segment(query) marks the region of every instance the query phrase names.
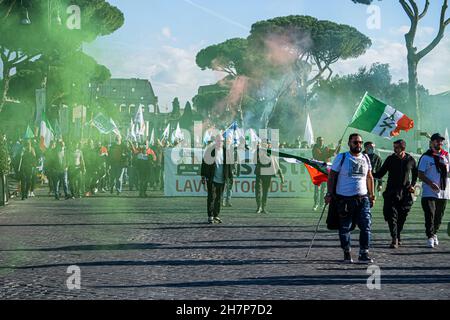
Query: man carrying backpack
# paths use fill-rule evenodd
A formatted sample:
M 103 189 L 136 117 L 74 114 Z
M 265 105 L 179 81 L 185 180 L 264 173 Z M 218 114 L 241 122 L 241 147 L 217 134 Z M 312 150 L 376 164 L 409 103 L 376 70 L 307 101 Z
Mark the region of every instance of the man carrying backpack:
M 339 235 L 341 247 L 344 251 L 344 263 L 350 263 L 354 262 L 351 255 L 351 237 L 350 232 L 354 229 L 354 225 L 358 225 L 360 232 L 360 236 L 359 240 L 360 248 L 358 260 L 359 263 L 372 263 L 373 261 L 369 255 L 369 250 L 371 238 L 371 207 L 373 207 L 375 201 L 374 190 L 374 181 L 371 170 L 372 170 L 370 161 L 366 155 L 362 154 L 363 141 L 359 134 L 354 133 L 349 136 L 348 145 L 351 151 L 339 154 L 335 159 L 331 168 L 328 181 L 328 190 L 325 200 L 328 205 L 332 201 L 336 201 L 336 206 L 339 217 Z

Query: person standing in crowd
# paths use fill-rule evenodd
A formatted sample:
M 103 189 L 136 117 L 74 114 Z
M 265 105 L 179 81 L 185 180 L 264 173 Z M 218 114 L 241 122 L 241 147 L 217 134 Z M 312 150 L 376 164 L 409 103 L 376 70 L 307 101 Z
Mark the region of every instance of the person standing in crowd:
M 234 162 L 232 165 L 232 175 L 238 178 L 240 174 L 239 169 L 240 168 L 239 164 L 237 148 L 233 145 L 233 138 L 229 135 L 226 140 L 226 147 L 227 153 L 232 154 L 234 154 Z M 225 183 L 224 192 L 223 206 L 226 207 L 232 207 L 231 199 L 233 191 L 232 190 L 234 182 L 233 179 L 226 179 Z
M 149 168 L 148 178 L 149 188 L 150 188 L 154 191 L 158 190 L 157 189 L 157 178 L 156 173 L 155 166 L 157 159 L 157 154 L 156 154 L 153 146 L 148 144 L 148 141 L 145 147 L 146 149 L 146 153 L 148 157 L 149 164 L 148 168 Z
M 149 156 L 147 153 L 146 147 L 144 144 L 140 144 L 137 149 L 134 149 L 134 153 L 136 154 L 136 164 L 137 174 L 139 177 L 139 197 L 143 197 L 143 198 L 147 197 L 147 190 L 149 181 L 150 171 L 150 161 Z
M 380 169 L 373 174 L 376 179 L 382 179 L 388 172 L 388 178 L 386 188 L 383 194 L 384 200 L 383 212 L 385 221 L 388 223 L 392 241 L 389 248 L 397 248 L 402 245 L 401 234 L 409 212 L 413 204 L 413 200 L 412 195 L 415 191 L 415 186 L 417 181 L 418 173 L 415 159 L 410 154 L 406 153 L 406 142 L 403 140 L 398 140 L 393 143 L 394 153 L 386 158 Z
M 372 170 L 372 174 L 373 174 L 378 171 L 379 171 L 382 165 L 382 160 L 380 156 L 375 153 L 375 149 L 376 145 L 372 142 L 369 141 L 364 143 L 364 149 L 363 153 L 367 155 L 369 158 L 371 162 Z M 376 186 L 376 191 L 381 192 L 383 187 L 382 184 L 383 180 L 373 177 L 375 178 Z
M 427 247 L 433 248 L 439 245 L 437 234 L 439 230 L 446 207 L 447 202 L 450 198 L 449 171 L 450 157 L 448 152 L 443 149 L 443 142 L 445 138 L 437 132 L 431 136 L 430 143 L 430 149 L 420 158 L 418 168 L 418 174 L 419 178 L 422 182 L 422 198 L 421 202 L 425 217 L 425 226 L 427 239 Z
M 21 192 L 21 179 L 19 170 L 19 166 L 22 152 L 24 148 L 24 143 L 22 139 L 18 139 L 13 146 L 11 150 L 11 162 L 15 176 L 16 182 L 16 187 L 13 193 L 13 195 L 19 197 L 19 196 Z
M 85 167 L 85 176 L 84 183 L 85 181 L 84 187 L 86 192 L 85 195 L 87 197 L 94 195 L 98 191 L 97 186 L 98 188 L 98 178 L 99 162 L 99 158 L 97 154 L 97 150 L 93 140 L 90 139 L 83 150 L 83 154 Z
M 325 201 L 328 205 L 331 201 L 337 201 L 337 210 L 339 217 L 339 235 L 341 246 L 344 252 L 344 263 L 350 263 L 354 262 L 351 255 L 351 229 L 352 231 L 356 223 L 360 230 L 360 235 L 359 240 L 360 248 L 358 260 L 359 263 L 372 263 L 373 261 L 369 254 L 371 238 L 371 207 L 373 207 L 375 201 L 374 188 L 374 182 L 370 160 L 366 155 L 362 154 L 362 148 L 363 144 L 362 137 L 358 134 L 354 133 L 349 136 L 348 144 L 350 151 L 337 155 L 333 162 L 329 176 L 328 185 L 328 191 L 326 195 Z
M 316 140 L 316 144 L 313 145 L 312 152 L 313 159 L 323 162 L 327 163 L 331 162 L 331 157 L 335 156 L 339 153 L 340 149 L 341 141 L 339 141 L 339 146 L 335 149 L 331 149 L 325 146 L 323 137 L 318 137 Z M 313 211 L 317 211 L 319 207 L 324 207 L 324 198 L 326 183 L 322 183 L 320 186 L 314 185 L 314 202 Z M 320 189 L 320 194 L 318 193 Z
M 131 144 L 131 148 L 129 148 L 129 153 L 130 151 L 129 158 L 128 174 L 129 176 L 129 191 L 133 191 L 134 189 L 139 190 L 139 176 L 137 166 L 137 154 L 138 154 L 134 149 L 132 145 Z
M 60 185 L 62 184 L 65 197 L 66 200 L 71 198 L 69 195 L 67 177 L 67 168 L 68 170 L 66 152 L 64 142 L 61 140 L 57 142 L 55 149 L 50 151 L 49 158 L 47 162 L 48 170 L 50 172 L 52 172 L 52 176 L 53 182 L 55 199 L 59 201 L 60 195 Z
M 272 177 L 279 175 L 282 184 L 284 182 L 284 178 L 283 174 L 276 157 L 272 155 L 272 146 L 270 141 L 266 140 L 259 144 L 257 146 L 256 152 L 254 157 L 256 181 L 255 188 L 255 192 L 257 208 L 256 213 L 263 213 L 268 214 L 267 203 L 268 193 L 271 185 Z
M 122 144 L 122 140 L 120 136 L 117 136 L 115 142 L 111 147 L 109 153 L 110 175 L 111 180 L 110 183 L 110 191 L 112 195 L 115 187 L 118 196 L 122 191 L 123 178 L 124 176 L 126 167 L 128 163 L 127 156 L 128 158 L 128 151 L 126 145 Z
M 86 170 L 83 153 L 80 147 L 80 143 L 76 141 L 72 146 L 69 151 L 68 156 L 68 164 L 69 184 L 69 188 L 71 192 L 72 198 L 81 198 L 84 192 L 83 187 L 83 176 Z
M 205 154 L 202 161 L 201 170 L 202 184 L 206 184 L 208 193 L 207 200 L 207 205 L 208 223 L 223 223 L 219 215 L 220 213 L 221 199 L 223 192 L 225 183 L 227 179 L 233 179 L 232 167 L 233 159 L 232 160 L 233 154 L 228 154 L 223 142 L 224 140 L 223 136 L 220 134 L 215 137 L 215 143 L 205 149 Z
M 29 191 L 28 196 L 31 197 L 35 197 L 34 189 L 35 191 L 37 177 L 36 176 L 38 171 L 36 167 L 38 166 L 39 162 L 42 157 L 42 153 L 39 146 L 37 139 L 32 139 L 31 142 L 33 148 L 35 152 L 36 160 L 35 168 L 33 170 L 33 174 L 31 178 L 30 190 Z
M 156 156 L 156 160 L 154 164 L 154 171 L 156 187 L 155 191 L 162 190 L 161 188 L 163 176 L 162 178 L 162 168 L 163 154 L 164 150 L 162 146 L 159 142 L 159 141 L 154 145 Z
M 53 170 L 53 166 L 51 166 L 51 157 L 52 155 L 55 151 L 57 144 L 55 140 L 54 140 L 50 142 L 50 147 L 45 151 L 44 156 L 44 173 L 46 176 L 48 180 L 49 192 L 49 196 L 51 196 L 55 191 L 54 180 L 55 182 L 55 173 Z
M 36 153 L 34 147 L 33 149 L 31 140 L 26 141 L 26 147 L 22 151 L 19 166 L 19 172 L 21 184 L 21 189 L 22 201 L 28 198 L 32 182 L 33 176 L 34 176 L 37 163 Z
M 109 169 L 108 161 L 109 157 L 108 149 L 105 143 L 98 142 L 98 147 L 99 166 L 98 173 L 98 187 L 101 193 L 103 193 L 107 192 L 108 185 L 110 180 Z

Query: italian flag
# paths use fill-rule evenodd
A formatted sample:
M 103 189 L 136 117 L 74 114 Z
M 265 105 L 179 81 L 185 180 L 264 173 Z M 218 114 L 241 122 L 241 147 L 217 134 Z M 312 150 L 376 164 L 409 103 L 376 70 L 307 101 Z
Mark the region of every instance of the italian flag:
M 310 176 L 311 180 L 314 185 L 319 186 L 323 183 L 328 181 L 328 175 L 332 164 L 330 164 L 312 159 L 308 159 L 301 157 L 280 152 L 278 156 L 288 163 L 299 164 L 303 163 L 307 170 Z
M 349 127 L 358 129 L 389 139 L 399 135 L 401 130 L 408 131 L 414 127 L 414 121 L 402 113 L 391 106 L 380 101 L 366 93 L 353 117 L 353 118 Z
M 44 151 L 49 147 L 50 143 L 54 138 L 53 130 L 52 129 L 48 121 L 43 113 L 40 125 L 40 148 L 43 152 Z

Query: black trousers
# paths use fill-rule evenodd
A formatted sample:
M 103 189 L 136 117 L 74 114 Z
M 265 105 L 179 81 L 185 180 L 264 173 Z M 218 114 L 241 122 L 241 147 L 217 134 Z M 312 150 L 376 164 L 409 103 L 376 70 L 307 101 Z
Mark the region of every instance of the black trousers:
M 443 218 L 446 207 L 447 201 L 446 199 L 428 198 L 422 198 L 421 204 L 424 211 L 425 219 L 425 229 L 427 237 L 430 238 L 437 234 Z
M 221 204 L 221 200 L 225 184 L 216 183 L 212 181 L 208 180 L 207 183 L 207 189 L 208 193 L 207 200 L 207 209 L 208 217 L 218 217 L 220 213 Z
M 384 194 L 384 201 L 383 212 L 385 220 L 388 224 L 392 240 L 393 239 L 401 239 L 401 234 L 412 204 L 412 198 L 410 194 L 406 194 L 406 195 L 400 198 L 395 195 L 388 195 Z
M 257 207 L 260 208 L 265 208 L 266 206 L 268 194 L 271 183 L 272 176 L 266 175 L 257 175 L 256 178 L 255 192 Z
M 32 181 L 33 177 L 33 170 L 24 170 L 20 172 L 21 191 L 22 199 L 24 199 L 28 198 L 28 192 L 30 192 L 31 188 Z

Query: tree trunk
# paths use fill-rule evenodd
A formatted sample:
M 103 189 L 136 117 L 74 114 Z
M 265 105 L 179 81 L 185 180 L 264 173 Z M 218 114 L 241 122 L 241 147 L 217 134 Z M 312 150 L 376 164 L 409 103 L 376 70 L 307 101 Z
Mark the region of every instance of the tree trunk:
M 7 97 L 9 90 L 10 77 L 9 72 L 10 74 L 10 68 L 6 65 L 4 63 L 3 78 L 3 84 L 1 93 L 0 106 L 0 113 L 2 112 L 7 100 Z
M 415 114 L 416 126 L 417 130 L 421 130 L 421 119 L 420 104 L 418 90 L 418 80 L 417 71 L 418 63 L 417 58 L 413 55 L 408 55 L 408 87 L 409 103 L 414 109 Z

